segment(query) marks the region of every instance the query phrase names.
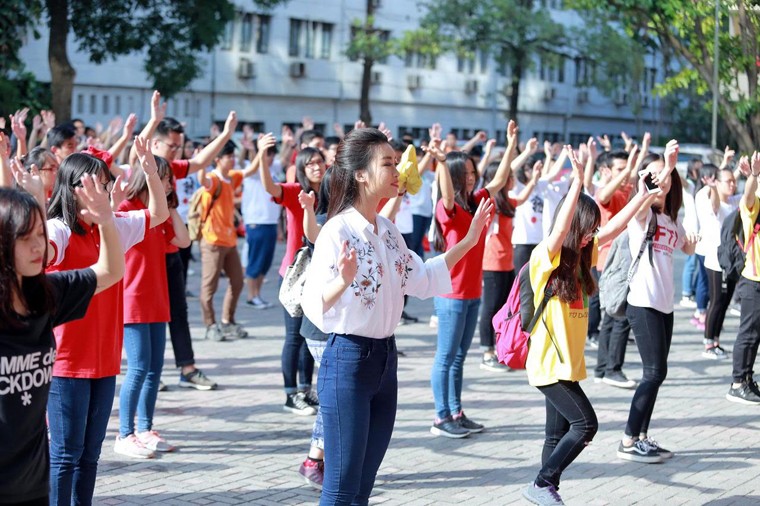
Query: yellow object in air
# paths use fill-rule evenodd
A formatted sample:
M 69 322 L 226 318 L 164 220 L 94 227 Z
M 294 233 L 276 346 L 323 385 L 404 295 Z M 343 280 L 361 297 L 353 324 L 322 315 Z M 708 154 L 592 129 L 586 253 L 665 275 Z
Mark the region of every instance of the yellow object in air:
M 422 182 L 419 173 L 415 146 L 410 144 L 402 156 L 399 165 L 399 187 L 400 191 L 406 190 L 409 194 L 414 195 L 418 193 L 422 186 Z

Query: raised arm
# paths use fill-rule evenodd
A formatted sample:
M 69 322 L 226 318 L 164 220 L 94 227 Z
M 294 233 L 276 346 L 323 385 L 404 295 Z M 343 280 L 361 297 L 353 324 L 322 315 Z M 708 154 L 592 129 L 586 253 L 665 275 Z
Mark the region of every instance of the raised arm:
M 582 189 L 584 177 L 584 166 L 578 158 L 576 153 L 572 151 L 572 146 L 566 145 L 565 148 L 571 161 L 573 168 L 571 185 L 561 207 L 556 216 L 556 220 L 550 234 L 547 239 L 547 246 L 549 253 L 552 257 L 560 252 L 562 246 L 569 231 L 573 216 L 575 213 L 578 199 Z
M 485 147 L 483 155 L 480 160 L 478 164 L 477 169 L 479 177 L 483 177 L 482 176 L 490 162 L 494 147 L 496 143 L 496 139 L 489 139 Z
M 150 227 L 152 228 L 164 222 L 169 216 L 169 210 L 163 184 L 158 174 L 158 170 L 155 159 L 149 147 L 150 138 L 140 136 L 135 138 L 134 145 L 138 157 L 139 163 L 134 166 L 145 173 L 148 189 L 148 207 L 150 214 Z
M 635 144 L 629 153 L 627 161 L 627 165 L 625 170 L 612 177 L 610 181 L 602 187 L 598 189 L 595 195 L 596 199 L 600 204 L 604 205 L 608 204 L 613 195 L 629 178 L 632 169 L 636 164 L 638 148 Z
M 123 170 L 115 163 L 126 146 L 130 138 L 132 137 L 137 120 L 136 115 L 132 113 L 128 117 L 123 127 L 122 136 L 112 145 L 108 151 L 113 160 L 109 170 L 114 177 L 120 176 L 124 177 L 125 175 Z
M 436 171 L 436 176 L 440 189 L 440 195 L 446 210 L 449 211 L 454 208 L 455 195 L 453 183 L 446 161 L 446 157 L 441 148 L 441 138 L 431 139 L 427 150 L 434 156 L 438 163 Z
M 224 125 L 224 129 L 221 134 L 214 139 L 195 156 L 189 160 L 189 165 L 188 174 L 193 173 L 208 167 L 219 152 L 231 137 L 235 130 L 237 125 L 237 117 L 235 111 L 230 111 Z
M 175 207 L 169 210 L 172 222 L 172 226 L 175 236 L 170 242 L 175 246 L 179 248 L 185 248 L 191 245 L 191 241 L 188 230 Z
M 487 140 L 487 135 L 485 131 L 480 131 L 464 144 L 460 150 L 460 151 L 464 152 L 468 152 L 472 150 L 476 145 Z
M 161 96 L 158 91 L 154 91 L 151 98 L 151 118 L 140 133 L 140 137 L 151 139 L 153 136 L 158 125 L 166 115 L 167 103 L 165 102 L 161 105 Z M 130 151 L 128 160 L 129 166 L 134 166 L 137 160 L 137 154 L 134 145 L 133 145 Z
M 8 137 L 0 130 L 0 187 L 10 187 L 13 180 L 10 163 L 10 142 Z
M 24 157 L 28 153 L 27 144 L 27 130 L 25 124 L 25 122 L 29 109 L 25 108 L 17 111 L 15 114 L 10 116 L 12 133 L 17 137 L 17 152 L 16 156 L 20 158 Z
M 488 191 L 490 196 L 496 195 L 506 184 L 512 171 L 511 164 L 513 160 L 517 144 L 518 132 L 517 124 L 511 119 L 507 126 L 507 139 L 508 143 L 507 148 L 501 160 L 498 168 L 491 182 L 485 187 Z
M 538 145 L 538 140 L 534 137 L 527 141 L 525 149 L 516 157 L 512 160 L 511 165 L 512 170 L 516 171 L 525 164 L 530 157 L 536 152 Z
M 267 166 L 264 170 L 260 170 L 260 176 L 262 185 L 266 191 L 276 199 L 280 199 L 282 195 L 282 188 L 280 184 L 273 181 L 271 174 Z M 264 155 L 269 148 L 275 145 L 276 141 L 272 133 L 268 133 L 259 137 L 257 144 L 258 151 L 257 158 L 260 164 Z
M 534 163 L 530 179 L 519 194 L 515 197 L 516 205 L 519 206 L 526 202 L 535 188 L 541 176 L 543 168 L 543 163 L 539 160 Z
M 593 183 L 593 178 L 595 165 L 598 153 L 597 152 L 596 143 L 592 137 L 589 137 L 587 144 L 588 154 L 584 174 L 584 189 L 588 194 L 594 196 L 595 190 Z
M 751 167 L 747 179 L 741 201 L 742 205 L 746 207 L 747 209 L 752 210 L 754 206 L 756 197 L 755 195 L 758 187 L 758 176 L 760 176 L 760 154 L 756 150 L 751 157 Z
M 469 250 L 477 244 L 485 226 L 492 217 L 494 206 L 491 198 L 481 200 L 474 215 L 466 236 L 443 254 L 446 263 L 449 270 L 453 268 L 464 256 Z
M 646 209 L 647 212 L 656 198 L 657 194 L 649 194 L 644 184 L 643 177 L 638 181 L 638 191 L 622 210 L 613 216 L 599 231 L 597 235 L 598 246 L 600 246 L 615 239 L 625 228 L 630 220 L 642 209 Z M 632 150 L 636 149 L 635 145 Z
M 95 177 L 91 175 L 86 175 L 81 178 L 82 186 L 75 189 L 83 206 L 81 214 L 90 218 L 92 222 L 98 225 L 100 234 L 100 241 L 99 256 L 97 262 L 91 267 L 96 274 L 97 282 L 95 293 L 99 293 L 117 283 L 124 276 L 124 252 L 122 248 L 120 238 L 114 222 L 113 214 L 110 208 L 108 195 L 96 181 Z
M 299 203 L 304 211 L 303 223 L 304 233 L 306 237 L 312 244 L 316 243 L 317 238 L 321 229 L 316 220 L 315 209 L 316 198 L 313 191 L 306 193 L 302 189 L 298 196 Z

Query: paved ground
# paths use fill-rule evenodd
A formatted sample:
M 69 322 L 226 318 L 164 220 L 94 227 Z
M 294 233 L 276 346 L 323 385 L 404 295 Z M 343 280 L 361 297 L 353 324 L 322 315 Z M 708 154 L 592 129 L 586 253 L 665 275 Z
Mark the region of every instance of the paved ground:
M 96 486 L 96 504 L 227 504 L 284 505 L 316 504 L 319 494 L 304 485 L 296 471 L 307 450 L 313 417 L 301 417 L 281 411 L 284 400 L 280 367 L 282 336 L 282 308 L 256 311 L 241 303 L 238 320 L 245 323 L 253 338 L 216 344 L 202 340 L 198 300 L 189 300 L 197 364 L 222 385 L 218 391 L 200 392 L 178 388 L 171 347 L 167 349 L 164 379 L 171 389 L 160 393 L 155 418 L 156 428 L 180 449 L 150 461 L 127 460 L 111 451 L 118 424 L 118 399 L 116 400 Z M 688 322 L 688 310 L 678 309 L 668 379 L 661 389 L 651 428 L 654 436 L 677 455 L 665 464 L 645 465 L 616 460 L 615 452 L 627 415 L 632 392 L 586 381 L 582 385 L 594 404 L 601 428 L 593 443 L 564 474 L 561 493 L 569 505 L 705 505 L 720 506 L 760 504 L 760 408 L 726 402 L 731 363 L 710 361 L 700 358 L 701 338 Z M 393 440 L 379 474 L 371 504 L 408 505 L 458 504 L 471 505 L 524 503 L 519 490 L 536 476 L 542 444 L 544 397 L 528 385 L 523 371 L 500 374 L 480 370 L 476 344 L 465 365 L 464 403 L 468 416 L 487 425 L 487 431 L 463 440 L 436 439 L 428 431 L 434 413 L 428 378 L 435 349 L 435 333 L 426 325 L 432 302 L 411 301 L 409 311 L 426 322 L 398 328 L 399 348 L 407 353 L 399 361 L 399 407 Z M 635 379 L 642 375 L 635 344 L 628 347 L 626 373 Z M 739 318 L 728 316 L 724 333 L 726 348 L 731 349 Z M 274 302 L 277 276 L 273 271 L 265 288 L 265 298 Z M 596 354 L 589 351 L 586 358 L 591 377 Z M 190 289 L 197 294 L 199 271 L 190 280 Z

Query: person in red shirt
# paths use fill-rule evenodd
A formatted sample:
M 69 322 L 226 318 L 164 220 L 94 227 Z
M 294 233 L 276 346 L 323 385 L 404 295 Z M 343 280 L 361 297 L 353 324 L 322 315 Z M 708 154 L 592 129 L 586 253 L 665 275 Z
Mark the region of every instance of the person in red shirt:
M 287 212 L 287 241 L 286 252 L 279 271 L 280 277 L 284 276 L 288 266 L 293 262 L 297 250 L 304 245 L 303 215 L 304 211 L 298 199 L 300 191 L 318 193 L 321 181 L 326 169 L 323 155 L 318 149 L 307 147 L 299 152 L 296 158 L 296 183 L 277 183 L 273 181 L 267 166 L 260 171 L 262 184 L 267 192 L 272 195 L 274 201 L 284 207 Z M 300 333 L 302 317 L 291 317 L 287 310 L 283 310 L 285 322 L 286 335 L 282 353 L 282 368 L 286 398 L 283 409 L 298 414 L 308 415 L 316 414 L 318 401 L 311 392 L 311 385 L 314 363 L 304 338 Z M 274 138 L 270 133 L 260 139 L 258 144 L 259 154 L 263 153 L 274 144 Z M 300 373 L 300 383 L 297 383 L 297 373 Z
M 474 432 L 480 432 L 485 428 L 466 417 L 461 405 L 461 393 L 463 377 L 463 364 L 473 338 L 477 322 L 482 288 L 483 258 L 486 234 L 482 234 L 476 246 L 450 270 L 453 290 L 450 294 L 435 297 L 434 304 L 438 322 L 437 349 L 431 376 L 431 383 L 436 411 L 435 420 L 430 430 L 433 435 L 456 438 L 465 437 Z M 439 164 L 437 171 L 441 198 L 437 203 L 435 211 L 436 249 L 446 251 L 462 240 L 468 232 L 475 210 L 480 202 L 497 194 L 507 183 L 512 155 L 516 144 L 517 127 L 511 120 L 508 126 L 510 145 L 493 179 L 483 188 L 475 190 L 478 178 L 476 166 L 471 157 L 464 152 L 452 151 L 444 155 L 439 139 L 432 139 L 430 147 Z
M 120 392 L 120 427 L 114 448 L 115 452 L 126 456 L 142 458 L 151 457 L 154 451 L 171 451 L 175 448 L 166 442 L 153 427 L 153 417 L 163 362 L 166 339 L 166 324 L 170 318 L 167 275 L 164 257 L 168 243 L 178 247 L 186 247 L 190 242 L 188 232 L 174 209 L 174 219 L 170 216 L 161 226 L 151 229 L 143 241 L 127 252 L 124 282 L 124 341 L 127 358 L 127 373 Z M 134 173 L 127 188 L 127 199 L 120 204 L 119 211 L 138 211 L 146 209 L 148 202 L 148 179 L 159 177 L 163 187 L 164 195 L 170 195 L 173 191 L 171 170 L 168 162 L 160 157 L 153 161 L 153 156 L 148 151 L 148 161 L 154 165 Z M 137 432 L 134 423 L 135 413 L 138 418 Z
M 50 432 L 51 503 L 55 504 L 90 503 L 93 495 L 98 462 L 115 394 L 115 378 L 120 372 L 123 331 L 123 287 L 120 283 L 93 297 L 85 317 L 54 328 L 57 352 L 47 409 Z M 66 271 L 91 266 L 99 256 L 100 233 L 92 220 L 79 212 L 85 203 L 74 191 L 83 184 L 84 177 L 91 174 L 97 176 L 97 182 L 106 192 L 112 189 L 111 175 L 104 161 L 87 154 L 74 152 L 61 163 L 55 188 L 49 204 L 47 227 L 49 243 L 47 272 Z M 169 215 L 161 183 L 157 176 L 148 177 L 149 185 L 148 209 L 115 214 L 114 221 L 125 251 L 142 241 L 150 229 L 161 224 Z M 139 152 L 141 165 L 147 165 L 147 150 Z M 147 148 L 148 139 L 137 138 L 134 143 Z

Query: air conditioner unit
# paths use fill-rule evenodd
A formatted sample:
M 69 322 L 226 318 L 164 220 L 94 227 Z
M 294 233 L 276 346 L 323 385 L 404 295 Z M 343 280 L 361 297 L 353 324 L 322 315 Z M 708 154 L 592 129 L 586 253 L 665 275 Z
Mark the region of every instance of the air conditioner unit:
M 589 92 L 586 90 L 579 90 L 577 94 L 577 103 L 579 104 L 583 104 L 588 103 L 589 99 Z
M 376 85 L 381 84 L 382 80 L 382 73 L 377 71 L 373 71 L 375 72 L 371 72 L 370 81 L 371 85 Z
M 553 87 L 549 87 L 544 90 L 543 100 L 547 102 L 554 100 L 554 99 L 556 95 L 556 89 Z
M 410 90 L 414 90 L 420 88 L 422 84 L 422 79 L 420 75 L 408 75 L 407 78 L 407 83 L 408 87 Z
M 289 73 L 291 78 L 301 78 L 305 77 L 306 73 L 306 62 L 292 62 L 290 65 L 290 71 Z
M 468 80 L 465 84 L 465 93 L 468 94 L 474 94 L 478 92 L 479 85 L 479 81 L 477 80 Z
M 255 77 L 255 70 L 254 63 L 250 59 L 246 58 L 240 58 L 238 69 L 238 78 L 243 79 L 249 79 Z

